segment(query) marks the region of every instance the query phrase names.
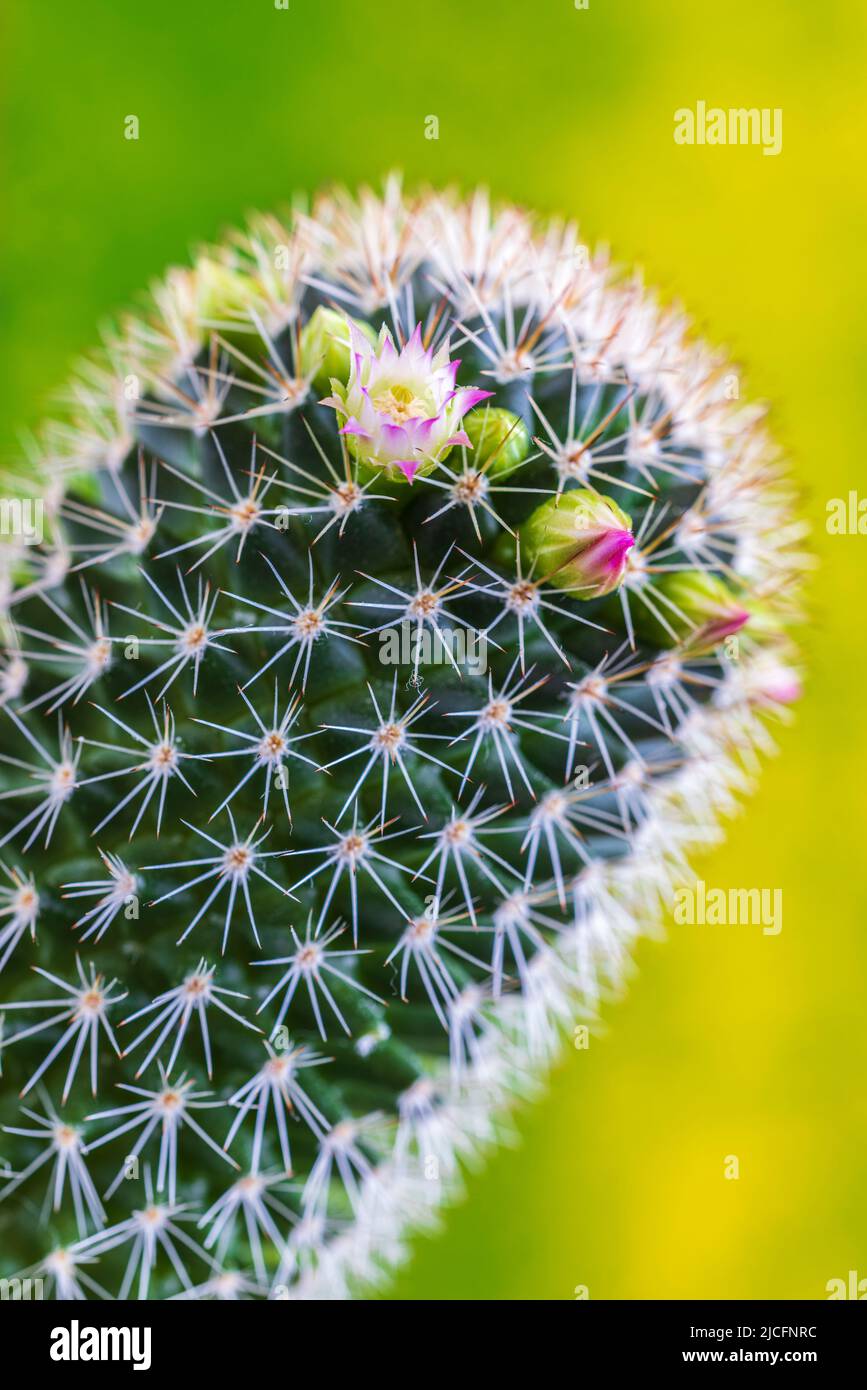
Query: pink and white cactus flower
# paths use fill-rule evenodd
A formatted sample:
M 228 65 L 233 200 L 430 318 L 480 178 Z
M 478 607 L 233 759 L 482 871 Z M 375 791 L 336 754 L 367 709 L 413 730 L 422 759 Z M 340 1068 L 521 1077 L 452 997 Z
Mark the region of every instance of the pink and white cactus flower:
M 450 360 L 448 343 L 436 350 L 423 344 L 421 325 L 417 324 L 409 340 L 398 349 L 388 328 L 383 325 L 375 346 L 351 323 L 347 323 L 351 344 L 349 381 L 344 385 L 332 378 L 332 394 L 321 403 L 334 407 L 342 421 L 340 432 L 347 440 L 351 452 L 361 465 L 384 472 L 389 479 L 401 475 L 411 484 L 416 474 L 430 473 L 455 445 L 473 446 L 460 424 L 468 411 L 492 394 L 479 388 L 455 386 L 460 360 Z

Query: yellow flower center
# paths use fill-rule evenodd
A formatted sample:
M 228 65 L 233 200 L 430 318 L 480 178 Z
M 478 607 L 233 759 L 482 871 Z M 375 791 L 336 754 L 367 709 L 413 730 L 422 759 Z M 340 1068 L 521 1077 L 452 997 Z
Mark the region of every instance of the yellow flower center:
M 388 417 L 394 424 L 401 425 L 412 419 L 425 418 L 429 412 L 425 402 L 414 394 L 408 386 L 394 385 L 380 392 L 373 402 L 377 412 Z

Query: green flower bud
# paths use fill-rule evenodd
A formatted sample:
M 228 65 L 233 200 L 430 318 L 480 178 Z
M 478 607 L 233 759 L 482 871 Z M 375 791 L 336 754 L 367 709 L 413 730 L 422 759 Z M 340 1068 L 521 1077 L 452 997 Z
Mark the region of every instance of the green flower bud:
M 656 605 L 668 623 L 692 650 L 702 651 L 711 649 L 739 631 L 751 617 L 727 584 L 716 575 L 700 570 L 688 570 L 664 575 L 654 582 L 653 590 L 657 598 Z M 651 618 L 654 631 L 649 634 L 647 620 L 639 621 L 639 630 L 669 645 L 671 638 L 656 620 Z
M 203 259 L 196 268 L 194 283 L 196 313 L 201 323 L 218 327 L 221 337 L 233 347 L 245 354 L 249 352 L 252 328 L 249 311 L 252 307 L 262 313 L 265 307 L 261 287 L 254 278 L 212 259 Z M 255 373 L 240 357 L 232 357 L 232 371 L 236 377 L 243 380 L 256 380 Z
M 496 407 L 481 407 L 468 414 L 464 419 L 463 426 L 473 446 L 473 464 L 477 469 L 493 459 L 487 471 L 489 477 L 510 472 L 526 458 L 530 448 L 530 437 L 526 426 L 521 418 L 510 410 Z
M 629 552 L 634 544 L 631 519 L 613 500 L 593 491 L 581 489 L 565 492 L 550 499 L 537 508 L 520 529 L 522 550 L 539 575 L 546 577 L 553 586 L 583 599 L 597 598 L 612 592 L 620 585 L 625 571 Z
M 247 315 L 248 309 L 261 301 L 261 290 L 251 276 L 239 272 L 213 260 L 203 259 L 196 268 L 196 285 L 198 313 L 203 321 L 224 324 Z
M 311 374 L 314 388 L 318 391 L 327 392 L 333 379 L 345 384 L 350 374 L 350 348 L 349 319 L 344 314 L 324 306 L 318 306 L 302 330 L 300 337 L 300 365 L 303 376 Z M 374 347 L 378 341 L 375 332 L 367 323 L 353 320 L 355 327 L 361 331 Z

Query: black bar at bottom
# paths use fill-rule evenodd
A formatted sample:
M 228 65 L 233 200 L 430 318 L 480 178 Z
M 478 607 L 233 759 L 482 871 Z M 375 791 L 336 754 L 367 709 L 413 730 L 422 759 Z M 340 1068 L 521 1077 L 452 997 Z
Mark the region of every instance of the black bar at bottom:
M 672 1369 L 808 1366 L 826 1375 L 844 1367 L 864 1379 L 863 1347 L 867 1321 L 859 1307 L 840 1302 L 575 1302 L 545 1326 L 550 1341 L 539 1342 L 536 1318 L 510 1310 L 501 1317 L 491 1307 L 473 1337 L 459 1321 L 430 1323 L 430 1314 L 419 1309 L 419 1329 L 414 1335 L 412 1305 L 383 1309 L 383 1323 L 369 1304 L 365 1313 L 351 1306 L 338 1310 L 277 1302 L 62 1303 L 14 1298 L 0 1301 L 0 1346 L 22 1358 L 17 1375 L 32 1371 L 51 1380 L 85 1372 L 91 1379 L 105 1369 L 110 1373 L 226 1375 L 237 1372 L 272 1378 L 281 1372 L 305 1375 L 317 1362 L 331 1380 L 338 1365 L 362 1372 L 366 1379 L 375 1364 L 385 1371 L 385 1355 L 399 1351 L 403 1375 L 432 1365 L 449 1378 L 460 1364 L 464 1380 L 475 1359 L 489 1376 L 501 1359 L 512 1366 L 516 1349 L 539 1369 L 596 1368 L 666 1372 Z M 322 1336 L 329 1326 L 340 1318 L 340 1337 Z

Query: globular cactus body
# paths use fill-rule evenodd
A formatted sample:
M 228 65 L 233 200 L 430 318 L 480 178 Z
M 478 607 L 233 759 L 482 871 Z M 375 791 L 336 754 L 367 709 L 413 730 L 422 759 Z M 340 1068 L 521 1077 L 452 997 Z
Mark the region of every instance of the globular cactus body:
M 801 560 L 785 481 L 756 411 L 734 399 L 721 360 L 687 336 L 683 320 L 584 251 L 571 226 L 540 228 L 518 211 L 431 195 L 407 204 L 393 183 L 382 198 L 331 196 L 284 224 L 269 218 L 158 287 L 151 316 L 126 323 L 77 383 L 63 421 L 46 432 L 37 468 L 46 518 L 42 543 L 6 549 L 2 848 L 7 873 L 0 918 L 4 1151 L 0 1241 L 11 1269 L 39 1270 L 59 1296 L 344 1296 L 374 1282 L 453 1187 L 461 1157 L 495 1138 L 498 1115 L 530 1086 L 563 1032 L 619 983 L 632 940 L 664 911 L 690 844 L 711 842 L 765 739 L 761 718 L 796 694 L 787 635 Z

